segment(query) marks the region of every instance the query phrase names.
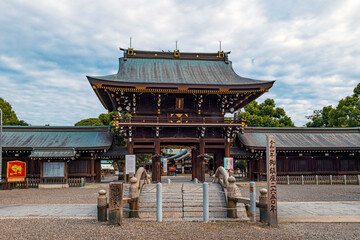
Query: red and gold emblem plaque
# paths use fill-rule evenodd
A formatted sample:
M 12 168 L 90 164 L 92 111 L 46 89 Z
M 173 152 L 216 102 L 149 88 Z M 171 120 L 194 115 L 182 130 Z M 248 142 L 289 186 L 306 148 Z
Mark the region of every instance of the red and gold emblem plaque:
M 7 182 L 18 182 L 25 181 L 26 175 L 26 162 L 16 160 L 14 161 L 7 162 Z

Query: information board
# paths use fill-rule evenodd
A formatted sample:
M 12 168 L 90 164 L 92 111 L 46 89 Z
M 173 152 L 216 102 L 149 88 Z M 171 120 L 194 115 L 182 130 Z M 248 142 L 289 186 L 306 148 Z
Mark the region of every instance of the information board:
M 126 170 L 126 174 L 129 174 L 131 172 L 136 173 L 136 155 L 127 155 L 125 156 L 126 164 L 125 162 Z
M 167 158 L 162 158 L 163 166 L 163 172 L 166 173 L 167 171 Z
M 43 177 L 64 177 L 65 175 L 65 162 L 43 162 Z
M 268 225 L 276 227 L 277 225 L 278 220 L 277 215 L 277 183 L 276 154 L 276 148 L 275 137 L 271 136 L 268 136 L 267 139 L 266 155 L 267 177 L 268 202 L 267 210 L 268 214 Z

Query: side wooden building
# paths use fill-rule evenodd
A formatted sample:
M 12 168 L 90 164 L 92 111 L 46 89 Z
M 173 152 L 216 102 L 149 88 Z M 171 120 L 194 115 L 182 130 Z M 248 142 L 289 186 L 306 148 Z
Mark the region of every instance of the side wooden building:
M 40 178 L 41 183 L 57 181 L 66 183 L 69 177 L 79 177 L 86 178 L 87 181 L 100 182 L 101 162 L 99 156 L 111 147 L 113 140 L 113 135 L 110 131 L 110 127 L 53 127 L 47 126 L 43 127 L 25 126 L 4 126 L 2 136 L 3 152 L 2 176 L 6 176 L 6 168 L 7 162 L 17 160 L 26 162 L 26 168 L 27 177 L 32 178 Z

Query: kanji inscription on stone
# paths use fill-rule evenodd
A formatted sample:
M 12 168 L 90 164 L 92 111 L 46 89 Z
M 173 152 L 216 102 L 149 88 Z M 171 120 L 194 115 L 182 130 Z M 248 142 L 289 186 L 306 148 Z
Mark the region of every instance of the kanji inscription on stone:
M 123 208 L 123 203 L 122 205 L 123 197 L 123 183 L 110 183 L 109 186 L 109 223 L 112 224 L 116 224 L 121 225 Z
M 276 157 L 276 148 L 275 137 L 271 136 L 268 136 L 267 139 L 266 155 L 267 171 L 267 179 L 268 201 L 267 205 L 268 219 L 268 225 L 270 226 L 274 226 L 276 227 L 278 222 L 277 215 L 277 180 Z

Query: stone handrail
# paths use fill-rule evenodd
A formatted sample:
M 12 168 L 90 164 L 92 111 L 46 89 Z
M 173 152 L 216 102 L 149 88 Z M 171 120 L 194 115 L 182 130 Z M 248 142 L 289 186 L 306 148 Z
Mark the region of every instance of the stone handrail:
M 229 176 L 228 172 L 222 167 L 218 167 L 214 175 L 214 179 L 213 182 L 221 183 L 220 184 L 223 190 L 224 190 L 225 198 L 228 210 L 227 211 L 227 216 L 231 218 L 237 218 L 237 214 L 236 203 L 235 199 L 241 197 L 241 193 L 236 184 L 236 180 L 233 176 Z
M 220 183 L 224 190 L 228 187 L 229 183 L 228 181 L 229 175 L 226 169 L 222 167 L 218 167 L 214 175 L 214 179 L 213 182 Z
M 151 182 L 150 177 L 147 173 L 145 169 L 146 168 L 140 167 L 137 171 L 134 177 L 133 176 L 130 180 L 131 185 L 130 186 L 130 198 L 129 202 L 130 212 L 130 217 L 139 217 L 139 198 L 144 184 L 150 184 Z
M 130 179 L 130 184 L 131 182 L 130 189 L 130 197 L 133 198 L 138 198 L 140 193 L 141 193 L 143 185 L 146 184 L 150 184 L 151 182 L 150 177 L 147 173 L 145 168 L 141 167 L 136 171 L 136 172 L 135 176 Z

